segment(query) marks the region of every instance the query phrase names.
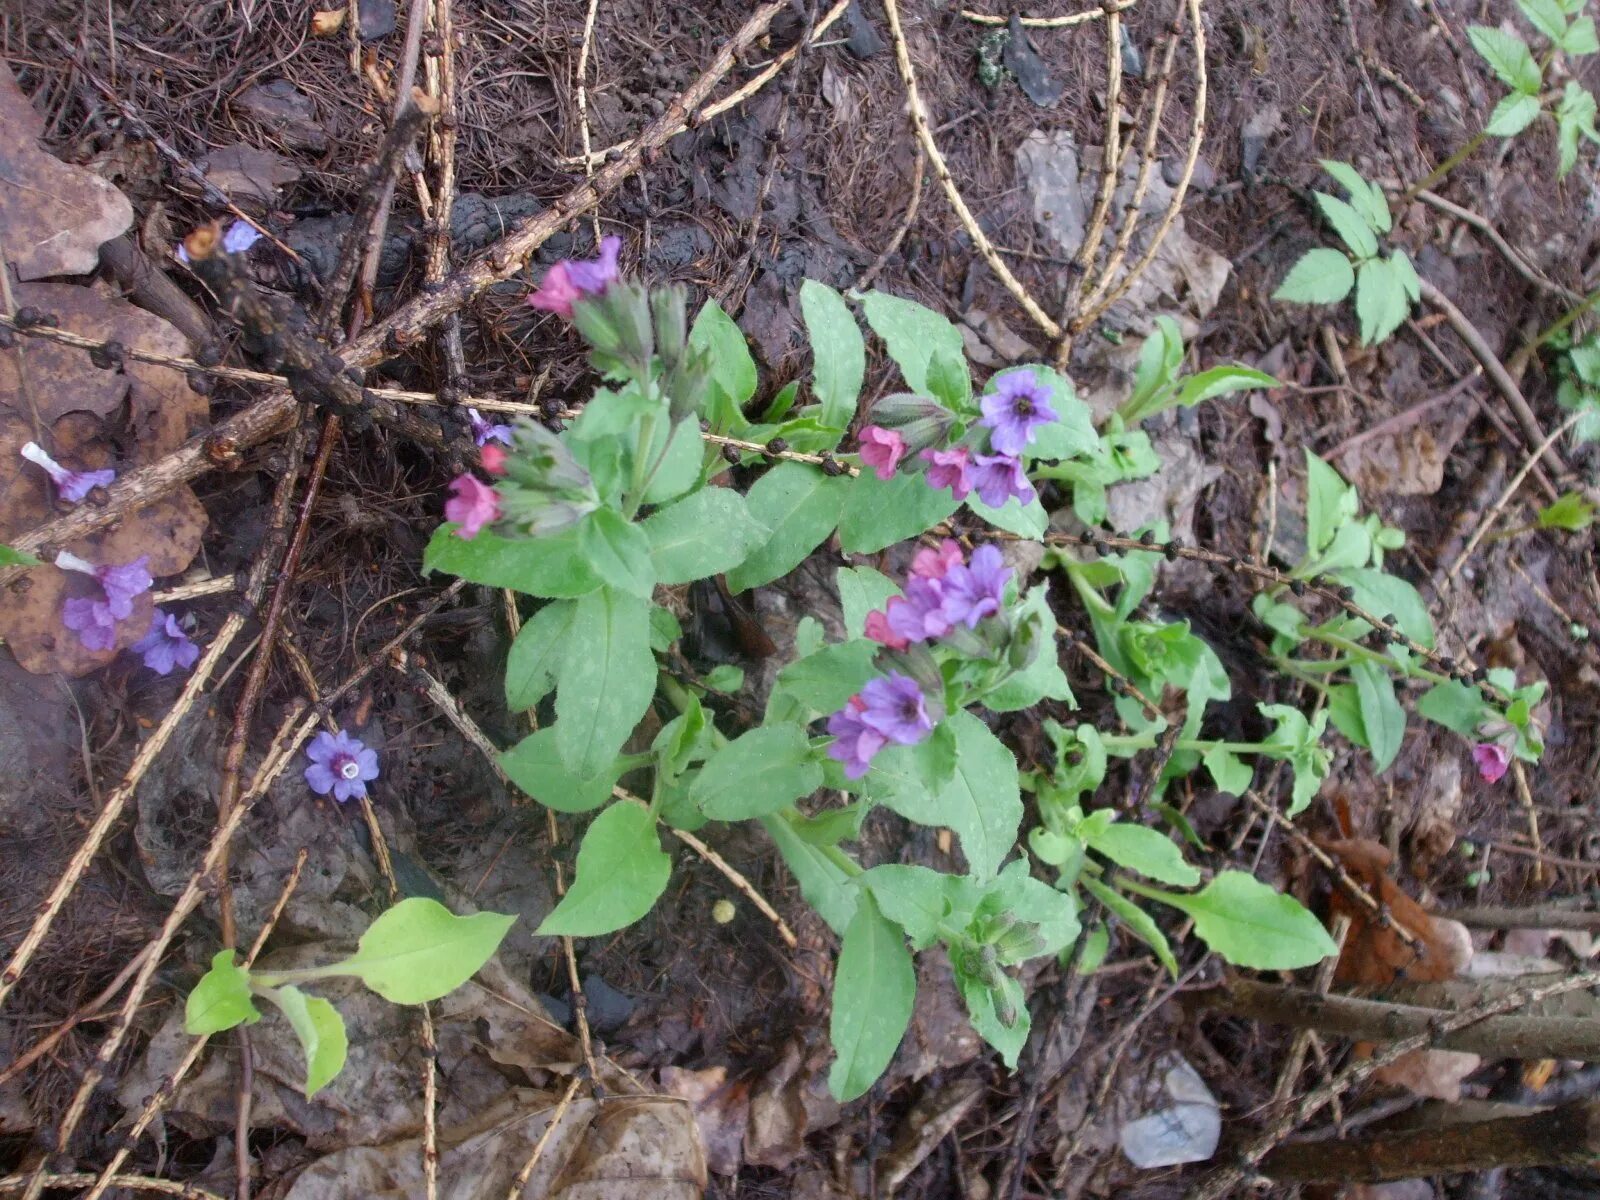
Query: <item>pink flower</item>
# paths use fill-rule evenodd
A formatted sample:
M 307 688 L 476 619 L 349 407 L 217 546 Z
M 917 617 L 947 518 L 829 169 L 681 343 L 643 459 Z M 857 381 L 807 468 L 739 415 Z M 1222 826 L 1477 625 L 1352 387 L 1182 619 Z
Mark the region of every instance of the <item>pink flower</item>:
M 900 434 L 874 425 L 869 425 L 862 429 L 860 436 L 859 456 L 864 465 L 872 467 L 880 480 L 885 481 L 892 479 L 901 460 L 907 452 L 906 442 Z
M 481 448 L 480 453 L 481 464 L 484 470 L 493 475 L 503 475 L 505 471 L 505 465 L 508 455 L 501 446 L 489 443 L 484 443 Z
M 450 489 L 453 495 L 445 504 L 445 515 L 447 520 L 459 522 L 458 537 L 469 540 L 474 538 L 484 525 L 497 519 L 500 514 L 499 500 L 493 488 L 469 474 L 463 474 L 451 482 Z
M 876 641 L 893 650 L 903 650 L 908 647 L 909 641 L 894 631 L 889 624 L 887 613 L 881 610 L 874 610 L 868 613 L 865 622 L 865 636 L 870 639 Z
M 537 290 L 527 298 L 527 304 L 538 309 L 555 313 L 570 321 L 573 315 L 572 304 L 582 298 L 602 295 L 619 274 L 618 259 L 622 239 L 614 235 L 601 239 L 599 256 L 592 260 L 561 260 L 549 269 Z
M 949 450 L 936 450 L 930 449 L 922 451 L 920 457 L 930 465 L 925 475 L 929 486 L 935 489 L 950 488 L 956 500 L 964 500 L 973 488 L 968 472 L 970 457 L 969 452 L 964 446 Z
M 1511 761 L 1511 751 L 1505 746 L 1498 743 L 1487 742 L 1475 745 L 1472 751 L 1473 758 L 1482 779 L 1491 784 L 1498 782 L 1506 773 Z
M 568 320 L 573 317 L 572 303 L 584 295 L 571 280 L 568 274 L 565 260 L 555 263 L 546 274 L 538 289 L 528 296 L 527 303 L 534 308 L 554 313 Z
M 959 545 L 953 539 L 942 539 L 939 548 L 924 547 L 919 549 L 914 556 L 910 571 L 911 575 L 931 579 L 941 579 L 954 567 L 964 565 L 964 555 Z

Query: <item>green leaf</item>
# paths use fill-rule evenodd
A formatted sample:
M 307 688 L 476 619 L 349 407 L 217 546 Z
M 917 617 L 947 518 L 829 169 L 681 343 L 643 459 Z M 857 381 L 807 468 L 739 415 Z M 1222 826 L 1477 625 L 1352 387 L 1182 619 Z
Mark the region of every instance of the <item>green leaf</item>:
M 759 818 L 800 887 L 802 896 L 836 934 L 843 936 L 856 913 L 860 891 L 823 849 L 800 836 L 783 813 Z
M 714 668 L 702 677 L 700 681 L 701 685 L 707 689 L 725 694 L 735 693 L 742 688 L 745 680 L 745 673 L 742 668 L 729 664 L 722 664 Z
M 1142 344 L 1130 395 L 1120 408 L 1122 412 L 1140 415 L 1158 411 L 1164 405 L 1157 401 L 1174 383 L 1183 358 L 1184 350 L 1180 329 L 1171 317 L 1160 316 L 1155 319 L 1151 332 Z
M 865 344 L 854 315 L 836 291 L 814 280 L 806 279 L 800 289 L 801 309 L 813 355 L 812 389 L 821 407 L 821 420 L 825 424 L 840 430 L 847 428 L 855 416 L 857 402 L 865 371 Z
M 1032 877 L 1027 859 L 1020 858 L 1009 863 L 990 886 L 978 911 L 1004 913 L 1018 921 L 1032 926 L 1038 940 L 1026 943 L 1024 949 L 1006 947 L 1004 938 L 995 944 L 1001 965 L 1012 965 L 1034 957 L 1055 956 L 1075 941 L 1081 931 L 1076 896 Z
M 1363 726 L 1374 761 L 1376 772 L 1380 774 L 1390 766 L 1403 744 L 1406 716 L 1396 697 L 1393 682 L 1388 672 L 1376 662 L 1361 660 L 1351 666 L 1350 671 L 1355 684 Z
M 875 553 L 897 542 L 913 538 L 949 517 L 959 505 L 949 490 L 930 488 L 925 477 L 915 473 L 898 473 L 883 482 L 868 468 L 852 479 L 839 523 L 840 546 L 848 553 Z
M 1360 711 L 1360 701 L 1355 684 L 1334 684 L 1329 687 L 1327 695 L 1330 720 L 1334 727 L 1353 744 L 1370 750 L 1370 745 Z
M 588 515 L 579 526 L 579 548 L 585 554 L 596 573 L 610 586 L 649 600 L 656 581 L 651 559 L 651 544 L 642 529 L 611 508 L 603 507 Z
M 1358 267 L 1355 305 L 1360 324 L 1363 345 L 1374 345 L 1388 338 L 1403 322 L 1410 309 L 1410 302 L 1405 283 L 1389 260 L 1369 259 Z
M 1519 92 L 1512 92 L 1503 97 L 1496 105 L 1485 127 L 1485 132 L 1490 135 L 1505 138 L 1513 137 L 1525 130 L 1541 113 L 1540 97 Z
M 1025 507 L 1014 496 L 1007 499 L 1005 505 L 997 509 L 986 504 L 973 492 L 967 497 L 966 502 L 968 508 L 991 525 L 1029 540 L 1042 540 L 1049 526 L 1049 518 L 1036 495 Z
M 992 877 L 1015 843 L 1022 813 L 1015 758 L 978 718 L 964 711 L 954 712 L 945 723 L 954 734 L 957 753 L 954 772 L 949 781 L 934 792 L 915 788 L 898 789 L 884 801 L 904 818 L 931 827 L 949 827 L 957 834 L 972 875 L 980 881 Z
M 647 710 L 656 688 L 657 666 L 649 644 L 649 604 L 643 599 L 607 587 L 581 598 L 576 607 L 571 628 L 571 650 L 560 668 L 555 706 L 555 745 L 572 775 L 589 780 L 607 768 Z
M 1418 699 L 1416 709 L 1421 716 L 1470 739 L 1477 739 L 1479 725 L 1496 715 L 1478 688 L 1450 679 L 1431 688 Z
M 485 912 L 458 917 L 440 903 L 427 897 L 411 897 L 396 904 L 378 917 L 359 940 L 356 953 L 327 972 L 357 976 L 370 989 L 392 1003 L 418 1004 L 440 999 L 464 983 L 488 962 L 513 924 L 516 916 Z
M 1109 931 L 1106 925 L 1102 923 L 1091 928 L 1082 943 L 1078 955 L 1076 969 L 1080 977 L 1086 977 L 1095 973 L 1102 966 L 1109 951 Z
M 915 950 L 924 949 L 940 939 L 941 925 L 959 931 L 966 928 L 980 899 L 978 888 L 967 877 L 950 875 L 915 865 L 886 864 L 872 868 L 859 877 L 858 884 L 870 890 L 884 916 L 900 925 Z
M 683 637 L 683 630 L 675 614 L 665 607 L 652 603 L 649 612 L 650 644 L 652 650 L 664 654 Z
M 307 1068 L 304 1096 L 308 1100 L 339 1074 L 346 1061 L 348 1046 L 345 1025 L 339 1013 L 327 999 L 307 994 L 289 984 L 264 993 L 284 1014 L 301 1044 Z
M 1181 850 L 1165 834 L 1141 825 L 1114 821 L 1100 830 L 1086 829 L 1083 835 L 1089 847 L 1121 866 L 1163 883 L 1187 887 L 1199 884 L 1201 873 L 1185 861 Z
M 1560 45 L 1567 29 L 1567 20 L 1559 0 L 1518 0 L 1518 7 L 1526 18 L 1553 43 Z
M 824 646 L 813 653 L 791 663 L 780 671 L 773 689 L 774 698 L 780 695 L 791 697 L 810 713 L 821 714 L 835 712 L 877 673 L 873 661 L 881 645 L 868 639 L 856 638 L 846 642 Z
M 948 320 L 920 304 L 874 290 L 862 296 L 863 312 L 870 326 L 884 342 L 890 356 L 898 366 L 910 390 L 918 393 L 929 394 L 929 367 L 934 358 L 942 353 L 964 363 L 964 344 L 959 330 Z
M 685 493 L 699 481 L 703 467 L 705 446 L 697 419 L 690 417 L 678 422 L 676 426 L 660 435 L 667 439 L 664 446 L 654 450 L 661 456 L 641 499 L 643 503 L 653 505 L 663 504 Z
M 571 601 L 554 601 L 542 608 L 525 623 L 512 644 L 506 662 L 505 691 L 507 706 L 513 712 L 522 712 L 532 708 L 554 687 L 569 644 L 570 630 L 576 605 Z
M 1421 281 L 1409 256 L 1405 251 L 1396 249 L 1392 252 L 1388 260 L 1392 271 L 1399 280 L 1412 306 L 1421 302 Z
M 1331 304 L 1343 300 L 1355 283 L 1355 274 L 1349 259 L 1340 251 L 1324 247 L 1311 249 L 1298 260 L 1272 297 L 1274 301 L 1313 304 Z
M 234 949 L 219 950 L 213 957 L 211 967 L 187 997 L 185 1009 L 185 1031 L 194 1037 L 220 1032 L 242 1024 L 254 1024 L 262 1018 L 252 1000 L 249 971 L 234 963 Z
M 456 536 L 457 525 L 449 522 L 436 530 L 424 552 L 423 572 L 443 571 L 489 587 L 506 588 L 536 596 L 552 598 L 574 598 L 596 590 L 602 583 L 579 548 L 575 529 L 533 539 L 507 539 L 484 528 L 470 541 Z
M 1431 649 L 1435 643 L 1435 634 L 1427 605 L 1415 587 L 1405 580 L 1371 567 L 1343 568 L 1337 574 L 1338 580 L 1354 589 L 1356 604 L 1376 617 L 1393 618 L 1399 629 L 1418 644 Z
M 1178 967 L 1166 936 L 1151 916 L 1130 899 L 1090 876 L 1086 875 L 1080 878 L 1080 884 L 1120 918 L 1129 931 L 1152 949 L 1174 979 L 1178 976 Z
M 1224 749 L 1217 747 L 1205 752 L 1202 760 L 1219 791 L 1234 796 L 1242 795 L 1249 787 L 1254 775 L 1253 767 L 1242 760 L 1239 755 Z
M 747 495 L 748 515 L 771 532 L 766 544 L 753 550 L 739 566 L 726 574 L 730 589 L 737 592 L 772 581 L 793 569 L 830 535 L 841 517 L 851 481 L 846 477 L 830 477 L 809 465 L 784 460 L 758 480 Z
M 1351 520 L 1357 512 L 1358 500 L 1355 489 L 1342 478 L 1335 469 L 1319 458 L 1307 448 L 1304 452 L 1308 472 L 1307 487 L 1307 544 L 1310 555 L 1319 555 L 1329 546 L 1338 530 Z
M 632 800 L 619 800 L 603 811 L 588 827 L 578 853 L 572 887 L 536 930 L 537 935 L 598 936 L 624 928 L 645 916 L 665 889 L 671 874 L 672 858 L 661 848 L 655 821 L 646 805 Z
M 592 778 L 580 778 L 568 770 L 557 749 L 555 727 L 551 726 L 530 734 L 512 748 L 501 753 L 498 759 L 501 768 L 517 787 L 546 807 L 565 813 L 581 813 L 599 808 L 609 800 L 614 786 L 621 773 L 620 764 L 614 760 L 610 767 Z
M 1319 712 L 1312 721 L 1293 706 L 1260 703 L 1257 707 L 1262 715 L 1277 722 L 1275 729 L 1260 745 L 1264 754 L 1289 762 L 1294 773 L 1291 805 L 1287 816 L 1293 817 L 1305 809 L 1327 775 L 1330 767 L 1330 755 L 1320 744 L 1328 718 L 1326 710 Z
M 1375 256 L 1379 248 L 1376 237 L 1367 220 L 1349 203 L 1324 193 L 1312 193 L 1320 210 L 1335 232 L 1356 257 L 1363 259 Z
M 740 820 L 773 813 L 799 798 L 810 794 L 822 786 L 823 776 L 804 729 L 795 723 L 753 729 L 727 744 L 708 760 L 693 785 L 690 795 L 707 816 L 719 820 Z
M 829 1073 L 829 1089 L 837 1100 L 847 1102 L 864 1094 L 889 1065 L 909 1023 L 915 998 L 916 978 L 911 957 L 899 928 L 884 918 L 869 894 L 863 894 L 844 935 L 835 974 L 829 1034 L 837 1055 Z
M 15 566 L 34 567 L 44 565 L 39 559 L 28 553 L 16 550 L 7 545 L 0 544 L 0 566 Z
M 1569 55 L 1578 56 L 1593 54 L 1600 50 L 1600 37 L 1597 37 L 1596 25 L 1593 17 L 1584 15 L 1573 21 L 1560 43 L 1562 49 Z
M 1263 372 L 1237 365 L 1222 365 L 1207 370 L 1183 380 L 1175 395 L 1175 404 L 1184 407 L 1192 407 L 1201 402 L 1229 393 L 1282 386 L 1276 378 Z
M 1553 503 L 1540 510 L 1538 514 L 1538 523 L 1541 528 L 1556 528 L 1575 532 L 1588 528 L 1594 521 L 1596 507 L 1575 490 L 1565 493 Z
M 1219 873 L 1203 890 L 1190 896 L 1137 887 L 1131 889 L 1185 912 L 1195 922 L 1195 931 L 1210 948 L 1232 964 L 1258 970 L 1291 970 L 1313 964 L 1338 952 L 1336 946 L 1316 917 L 1291 897 L 1278 892 L 1243 871 L 1230 870 Z
M 1568 81 L 1556 110 L 1559 156 L 1558 177 L 1565 177 L 1576 163 L 1580 135 L 1599 140 L 1595 130 L 1596 100 L 1586 89 L 1574 81 Z M 1588 30 L 1593 34 L 1593 22 L 1589 21 Z
M 1375 233 L 1388 233 L 1392 226 L 1392 217 L 1383 189 L 1376 184 L 1369 182 L 1347 163 L 1331 160 L 1319 160 L 1322 168 L 1349 192 L 1351 205 Z
M 696 318 L 689 339 L 690 350 L 704 350 L 709 355 L 711 396 L 707 411 L 713 427 L 723 432 L 735 431 L 748 424 L 741 410 L 754 394 L 758 380 L 757 369 L 742 332 L 715 300 L 708 300 Z
M 1031 1029 L 1031 1018 L 1021 984 L 1013 977 L 1002 972 L 996 974 L 993 987 L 973 975 L 957 969 L 956 980 L 973 1027 L 987 1043 L 998 1051 L 1008 1069 L 1014 1070 Z M 1001 1004 L 1006 1009 L 1005 1020 L 1001 1014 Z
M 933 352 L 927 367 L 926 391 L 945 407 L 958 412 L 968 410 L 971 398 L 971 380 L 964 349 L 952 352 L 949 348 L 941 346 Z
M 768 539 L 768 530 L 750 514 L 745 498 L 730 488 L 708 486 L 653 514 L 642 525 L 657 582 L 668 585 L 685 583 L 733 570 Z
M 865 618 L 870 611 L 883 608 L 890 597 L 900 594 L 900 587 L 886 576 L 870 567 L 839 568 L 836 577 L 836 584 L 842 604 L 846 634 L 850 637 L 860 637 L 864 632 Z
M 1517 35 L 1491 27 L 1473 25 L 1468 27 L 1468 35 L 1475 48 L 1501 80 L 1515 91 L 1536 96 L 1541 89 L 1542 79 L 1541 72 L 1526 43 Z

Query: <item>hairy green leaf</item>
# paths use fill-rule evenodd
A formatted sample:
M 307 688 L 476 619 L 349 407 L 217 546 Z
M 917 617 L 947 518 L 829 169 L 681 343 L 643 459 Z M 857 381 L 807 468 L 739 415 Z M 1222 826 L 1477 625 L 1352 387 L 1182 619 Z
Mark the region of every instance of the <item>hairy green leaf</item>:
M 691 790 L 691 797 L 708 817 L 719 820 L 739 820 L 771 814 L 822 786 L 823 773 L 803 728 L 795 723 L 752 729 L 725 745 L 705 763 Z
M 605 587 L 578 600 L 571 628 L 572 648 L 559 669 L 556 702 L 555 744 L 569 771 L 580 779 L 594 778 L 608 767 L 647 710 L 656 688 L 657 666 L 649 645 L 649 606 L 645 599 Z
M 1201 878 L 1200 872 L 1184 860 L 1182 852 L 1167 836 L 1151 828 L 1126 822 L 1112 822 L 1102 829 L 1090 830 L 1084 834 L 1087 844 L 1094 850 L 1121 866 L 1163 883 L 1186 887 L 1198 884 Z
M 418 1004 L 440 999 L 471 978 L 494 953 L 515 920 L 515 916 L 484 912 L 458 917 L 437 901 L 424 897 L 408 897 L 379 916 L 359 940 L 356 953 L 326 972 L 357 976 L 370 989 L 392 1003 Z
M 757 370 L 742 332 L 715 300 L 708 300 L 696 318 L 689 339 L 690 349 L 708 352 L 710 363 L 710 385 L 712 394 L 706 413 L 714 428 L 724 433 L 735 432 L 748 424 L 741 409 L 754 395 L 758 381 Z
M 968 877 L 946 874 L 916 865 L 885 864 L 870 869 L 860 877 L 859 884 L 870 890 L 884 916 L 900 925 L 915 950 L 921 950 L 939 940 L 942 926 L 958 931 L 965 930 L 979 901 L 979 890 Z
M 911 391 L 924 394 L 929 394 L 929 368 L 935 356 L 943 354 L 946 358 L 965 363 L 964 344 L 959 330 L 947 319 L 920 304 L 874 290 L 862 296 L 863 312 L 870 326 L 881 339 Z
M 843 936 L 856 913 L 860 891 L 828 855 L 826 850 L 801 837 L 783 813 L 759 818 L 800 887 L 802 896 L 837 935 Z
M 839 523 L 840 546 L 848 553 L 872 554 L 898 542 L 913 538 L 949 517 L 960 505 L 949 489 L 933 489 L 922 474 L 899 472 L 884 482 L 870 469 L 865 469 L 852 479 Z
M 1260 970 L 1290 970 L 1310 965 L 1338 952 L 1337 948 L 1317 918 L 1291 897 L 1278 892 L 1243 871 L 1222 871 L 1200 892 L 1188 896 L 1130 884 L 1130 889 L 1183 911 L 1193 919 L 1196 932 L 1212 950 L 1234 965 Z
M 506 539 L 484 528 L 470 541 L 457 536 L 458 525 L 449 522 L 436 530 L 423 554 L 423 571 L 443 571 L 485 586 L 510 589 L 536 596 L 561 599 L 582 596 L 601 586 L 601 581 L 580 549 L 575 529 L 535 539 Z
M 1364 729 L 1377 773 L 1381 773 L 1390 766 L 1403 744 L 1406 716 L 1396 697 L 1393 682 L 1388 672 L 1379 664 L 1364 659 L 1351 665 L 1351 674 L 1357 690 L 1358 703 Z
M 883 608 L 890 597 L 900 594 L 900 587 L 886 576 L 870 567 L 839 568 L 835 577 L 843 609 L 846 636 L 859 637 L 864 633 L 865 618 L 870 611 Z
M 1119 917 L 1130 933 L 1150 947 L 1175 980 L 1178 975 L 1178 966 L 1167 938 L 1154 919 L 1132 900 L 1090 876 L 1085 875 L 1080 880 L 1080 884 Z
M 642 525 L 657 582 L 668 585 L 685 583 L 733 570 L 768 539 L 768 530 L 750 514 L 745 498 L 731 488 L 706 487 L 653 514 Z
M 851 481 L 846 477 L 831 477 L 806 464 L 784 460 L 758 480 L 747 495 L 748 515 L 771 532 L 766 544 L 753 550 L 738 567 L 727 573 L 728 586 L 736 593 L 771 581 L 791 571 L 834 531 L 843 511 Z
M 559 754 L 556 742 L 555 725 L 533 732 L 510 749 L 501 753 L 498 760 L 502 769 L 517 787 L 548 808 L 567 813 L 587 812 L 599 808 L 609 800 L 614 786 L 621 773 L 621 765 L 614 760 L 609 768 L 590 778 L 580 778 L 569 770 Z
M 855 417 L 857 402 L 865 371 L 865 344 L 854 315 L 837 291 L 808 278 L 800 287 L 801 309 L 813 355 L 813 390 L 821 406 L 821 419 L 824 424 L 843 431 Z
M 575 603 L 571 601 L 553 601 L 542 608 L 522 626 L 509 651 L 506 664 L 505 693 L 508 708 L 513 712 L 523 712 L 537 704 L 554 686 L 568 648 Z
M 579 849 L 572 886 L 535 932 L 540 935 L 599 936 L 624 928 L 645 916 L 665 889 L 671 875 L 671 857 L 661 848 L 654 818 L 647 807 L 635 800 L 619 800 L 603 811 L 588 827 Z
M 901 930 L 884 918 L 869 893 L 860 897 L 854 917 L 845 931 L 835 973 L 829 1034 L 838 1057 L 830 1069 L 829 1088 L 836 1099 L 846 1103 L 864 1094 L 889 1065 L 909 1023 L 916 991 L 916 974 Z
M 211 967 L 187 997 L 185 1009 L 185 1031 L 191 1035 L 202 1036 L 223 1031 L 242 1024 L 253 1024 L 262 1018 L 252 1001 L 249 972 L 234 963 L 234 949 L 219 950 L 213 957 Z

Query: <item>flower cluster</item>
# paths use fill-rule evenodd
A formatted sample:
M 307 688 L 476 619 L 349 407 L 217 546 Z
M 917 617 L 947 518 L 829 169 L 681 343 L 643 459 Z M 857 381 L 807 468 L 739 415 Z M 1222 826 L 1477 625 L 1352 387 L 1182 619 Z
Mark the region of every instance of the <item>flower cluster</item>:
M 487 444 L 481 451 L 484 469 L 500 480 L 494 487 L 467 473 L 450 483 L 451 498 L 445 504 L 446 519 L 459 523 L 458 536 L 471 540 L 488 524 L 499 522 L 529 537 L 553 533 L 574 525 L 600 504 L 591 476 L 556 435 L 535 422 L 521 419 L 512 431 L 512 453 Z
M 873 410 L 877 423 L 861 429 L 859 454 L 862 462 L 886 482 L 914 452 L 930 487 L 937 489 L 949 488 L 958 501 L 976 492 L 984 504 L 998 508 L 1013 498 L 1026 505 L 1036 494 L 1026 475 L 1021 453 L 1036 437 L 1036 430 L 1059 419 L 1050 402 L 1050 391 L 1033 373 L 1023 370 L 1000 376 L 993 391 L 980 399 L 982 415 L 973 434 L 956 446 L 942 446 L 951 423 L 931 421 L 928 410 L 942 411 L 930 401 L 914 397 L 891 397 L 892 405 L 878 404 Z M 979 443 L 987 441 L 987 454 Z
M 955 542 L 946 538 L 937 549 L 924 547 L 915 554 L 903 596 L 891 597 L 885 608 L 867 614 L 865 635 L 893 650 L 905 650 L 909 645 L 942 638 L 958 626 L 974 630 L 984 618 L 999 615 L 1012 570 L 1004 566 L 999 549 L 987 544 L 975 550 L 969 564 Z
M 67 628 L 77 632 L 83 645 L 89 650 L 110 650 L 115 645 L 117 624 L 131 616 L 135 598 L 150 588 L 153 582 L 148 570 L 148 556 L 143 556 L 125 565 L 94 566 L 78 556 L 62 550 L 55 560 L 56 567 L 89 575 L 101 589 L 102 598 L 74 597 L 63 602 L 62 622 Z
M 578 300 L 602 295 L 618 279 L 621 238 L 614 236 L 601 238 L 599 256 L 592 260 L 561 260 L 550 268 L 540 285 L 527 299 L 527 304 L 537 309 L 554 313 L 568 320 L 573 318 L 573 304 Z
M 367 797 L 366 783 L 379 777 L 378 754 L 340 728 L 336 733 L 320 732 L 307 747 L 307 756 L 312 762 L 303 773 L 307 783 L 318 795 L 332 794 L 338 802 Z
M 89 471 L 74 471 L 60 465 L 37 443 L 30 441 L 21 447 L 20 453 L 23 458 L 42 468 L 52 479 L 62 500 L 74 504 L 80 503 L 93 488 L 107 486 L 115 480 L 115 471 L 108 469 Z

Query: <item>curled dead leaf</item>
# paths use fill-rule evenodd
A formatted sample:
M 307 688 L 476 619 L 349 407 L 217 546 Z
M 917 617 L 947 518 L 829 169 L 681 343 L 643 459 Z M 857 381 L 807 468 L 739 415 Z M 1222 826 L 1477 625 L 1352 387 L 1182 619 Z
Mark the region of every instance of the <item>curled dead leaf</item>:
M 339 31 L 343 27 L 349 10 L 343 8 L 317 11 L 313 14 L 310 25 L 312 35 L 320 37 L 329 36 Z

